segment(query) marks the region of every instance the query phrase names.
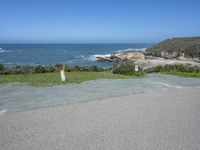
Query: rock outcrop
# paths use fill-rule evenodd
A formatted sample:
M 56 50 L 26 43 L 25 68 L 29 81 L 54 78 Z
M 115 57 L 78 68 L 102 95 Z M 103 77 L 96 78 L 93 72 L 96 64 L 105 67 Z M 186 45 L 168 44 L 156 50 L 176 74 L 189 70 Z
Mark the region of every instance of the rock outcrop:
M 97 61 L 101 61 L 101 62 L 105 61 L 110 62 L 117 62 L 128 61 L 126 60 L 130 61 L 133 61 L 139 59 L 143 59 L 141 60 L 145 59 L 145 55 L 141 52 L 135 51 L 124 51 L 126 52 L 121 52 L 116 54 L 109 57 L 97 57 Z
M 191 38 L 174 38 L 166 40 L 157 44 L 150 48 L 146 49 L 147 56 L 148 55 L 153 55 L 151 56 L 161 57 L 167 59 L 176 59 L 185 60 L 189 59 L 200 60 L 200 37 L 193 37 Z
M 174 64 L 188 64 L 192 66 L 196 66 L 200 67 L 200 37 L 195 37 L 193 38 L 179 38 L 169 39 L 162 42 L 150 48 L 146 49 L 146 51 L 138 52 L 140 51 L 127 51 L 118 53 L 109 57 L 99 57 L 98 56 L 97 61 L 102 61 L 115 62 L 123 64 L 133 64 L 138 66 L 142 69 L 145 70 L 159 65 Z

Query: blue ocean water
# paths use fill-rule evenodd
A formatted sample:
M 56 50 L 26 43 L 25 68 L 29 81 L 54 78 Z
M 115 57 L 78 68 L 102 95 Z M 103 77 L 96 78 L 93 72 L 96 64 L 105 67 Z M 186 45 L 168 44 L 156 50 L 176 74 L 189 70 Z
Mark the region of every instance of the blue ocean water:
M 153 44 L 0 44 L 0 64 L 3 64 L 9 67 L 17 65 L 28 65 L 32 66 L 37 65 L 60 64 L 66 64 L 71 66 L 74 65 L 87 66 L 91 65 L 95 65 L 103 67 L 109 66 L 112 64 L 108 63 L 97 62 L 95 57 L 100 56 L 111 55 L 116 53 L 120 51 L 137 50 L 143 50 L 146 48 L 151 46 Z

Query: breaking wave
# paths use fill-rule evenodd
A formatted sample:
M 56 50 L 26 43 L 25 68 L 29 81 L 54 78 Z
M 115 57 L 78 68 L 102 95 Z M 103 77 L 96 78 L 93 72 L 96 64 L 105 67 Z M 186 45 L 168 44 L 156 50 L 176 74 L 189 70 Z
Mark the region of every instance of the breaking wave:
M 7 51 L 5 50 L 0 49 L 0 53 L 5 53 Z
M 22 52 L 24 50 L 5 50 L 1 48 L 0 49 L 0 53 L 4 53 L 15 52 Z
M 147 49 L 145 48 L 127 48 L 129 49 L 121 50 L 116 51 L 116 52 L 120 52 L 131 51 L 145 51 Z
M 98 55 L 89 55 L 91 56 L 84 58 L 87 60 L 92 61 L 96 61 L 98 57 L 110 57 L 112 55 L 110 54 L 100 55 L 96 54 Z
M 5 50 L 1 48 L 0 49 L 0 53 L 6 53 L 11 51 L 9 50 Z

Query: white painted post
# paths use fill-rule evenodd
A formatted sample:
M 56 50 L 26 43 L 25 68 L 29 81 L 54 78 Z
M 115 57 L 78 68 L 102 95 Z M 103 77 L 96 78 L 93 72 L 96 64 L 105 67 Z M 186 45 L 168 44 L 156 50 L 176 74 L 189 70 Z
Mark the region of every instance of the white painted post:
M 135 65 L 135 71 L 138 72 L 139 70 L 139 69 L 138 65 Z
M 65 72 L 65 66 L 63 64 L 63 67 L 60 71 L 61 80 L 62 82 L 66 81 Z

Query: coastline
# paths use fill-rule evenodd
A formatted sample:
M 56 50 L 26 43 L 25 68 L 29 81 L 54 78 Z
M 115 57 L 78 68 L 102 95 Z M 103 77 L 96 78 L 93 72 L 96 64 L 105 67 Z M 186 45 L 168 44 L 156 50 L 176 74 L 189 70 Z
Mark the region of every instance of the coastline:
M 111 98 L 98 101 L 93 101 L 57 107 L 46 108 L 30 111 L 7 114 L 0 116 L 0 126 L 1 136 L 0 145 L 3 150 L 11 149 L 66 149 L 139 149 L 182 149 L 198 149 L 200 146 L 199 137 L 200 139 L 199 126 L 200 122 L 199 109 L 200 104 L 199 97 L 199 88 L 189 87 L 191 88 L 177 89 L 172 89 L 158 92 L 154 91 L 121 97 Z

